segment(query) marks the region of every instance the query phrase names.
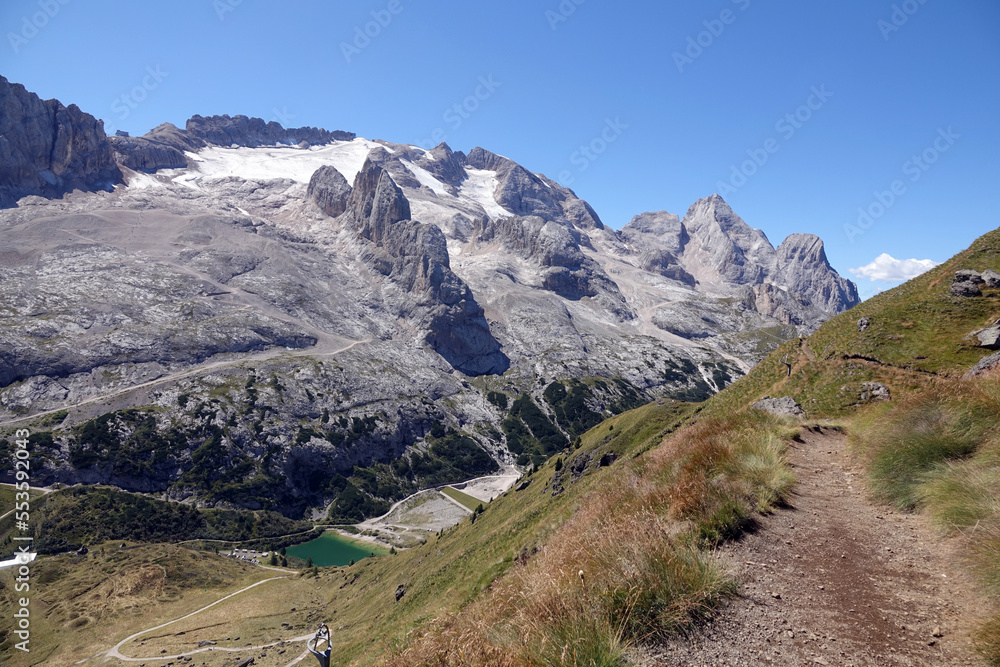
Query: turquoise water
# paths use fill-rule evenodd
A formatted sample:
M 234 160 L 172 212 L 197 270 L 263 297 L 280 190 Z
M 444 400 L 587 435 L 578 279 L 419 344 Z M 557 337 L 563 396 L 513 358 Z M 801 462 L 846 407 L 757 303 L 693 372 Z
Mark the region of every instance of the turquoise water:
M 348 565 L 351 560 L 357 561 L 369 556 L 373 553 L 377 555 L 386 553 L 385 550 L 372 544 L 349 539 L 333 531 L 326 531 L 319 537 L 307 542 L 286 548 L 287 555 L 306 560 L 310 557 L 315 565 L 323 567 Z

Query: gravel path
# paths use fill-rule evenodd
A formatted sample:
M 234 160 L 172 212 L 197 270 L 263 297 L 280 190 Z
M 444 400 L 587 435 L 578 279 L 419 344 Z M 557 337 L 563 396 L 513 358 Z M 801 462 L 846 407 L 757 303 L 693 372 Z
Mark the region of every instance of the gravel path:
M 632 658 L 635 667 L 722 665 L 985 666 L 971 648 L 968 632 L 986 613 L 969 578 L 961 571 L 955 543 L 935 535 L 922 517 L 897 513 L 872 503 L 865 498 L 863 471 L 847 457 L 844 436 L 834 430 L 813 428 L 806 431 L 800 443 L 793 443 L 789 456 L 798 481 L 790 506 L 762 519 L 757 530 L 719 552 L 742 584 L 741 595 L 688 637 L 638 649 Z

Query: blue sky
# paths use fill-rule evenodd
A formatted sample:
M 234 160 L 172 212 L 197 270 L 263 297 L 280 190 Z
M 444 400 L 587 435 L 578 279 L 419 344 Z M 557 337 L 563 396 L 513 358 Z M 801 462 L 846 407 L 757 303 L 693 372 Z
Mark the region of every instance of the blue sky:
M 146 1 L 6 0 L 0 8 L 0 73 L 42 96 L 76 104 L 116 128 L 140 135 L 165 120 L 181 126 L 191 114 L 242 113 L 284 123 L 348 130 L 366 137 L 421 144 L 443 136 L 456 151 L 481 145 L 568 185 L 594 206 L 606 223 L 618 228 L 639 212 L 664 209 L 681 214 L 696 199 L 718 191 L 749 224 L 763 229 L 776 246 L 790 232 L 812 232 L 824 237 L 831 261 L 841 273 L 870 264 L 866 276 L 901 277 L 924 265 L 887 260 L 944 260 L 999 224 L 992 196 L 1000 190 L 1000 4 L 993 0 L 842 0 L 835 2 L 728 0 L 609 2 L 605 0 L 508 0 L 502 3 L 398 0 L 325 1 L 201 0 Z M 864 296 L 896 283 L 858 278 Z

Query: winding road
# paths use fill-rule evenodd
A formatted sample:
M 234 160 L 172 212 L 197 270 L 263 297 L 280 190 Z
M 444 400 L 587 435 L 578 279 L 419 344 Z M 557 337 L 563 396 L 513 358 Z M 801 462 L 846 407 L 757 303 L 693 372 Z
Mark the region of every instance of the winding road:
M 129 657 L 122 654 L 121 650 L 124 645 L 144 635 L 161 629 L 178 622 L 188 619 L 258 586 L 277 580 L 289 578 L 287 575 L 262 580 L 223 597 L 195 611 L 157 626 L 142 630 L 127 637 L 108 650 L 99 652 L 73 664 L 80 665 L 100 657 L 117 659 L 126 662 L 144 662 L 166 660 L 175 660 L 185 657 L 213 651 L 232 653 L 261 650 L 274 647 L 283 644 L 305 642 L 312 638 L 313 634 L 305 635 L 264 645 L 259 645 L 235 648 L 210 646 L 175 655 L 164 655 L 153 657 Z M 308 650 L 287 665 L 295 665 L 309 654 Z

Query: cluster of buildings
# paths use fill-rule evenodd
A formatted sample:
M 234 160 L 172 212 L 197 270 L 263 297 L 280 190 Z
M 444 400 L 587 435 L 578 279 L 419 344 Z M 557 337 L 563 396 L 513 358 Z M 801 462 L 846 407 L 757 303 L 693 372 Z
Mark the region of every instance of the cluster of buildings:
M 270 557 L 271 553 L 269 552 L 256 552 L 255 550 L 241 549 L 235 549 L 230 553 L 226 554 L 228 557 L 243 560 L 249 562 L 253 562 L 257 563 Z

